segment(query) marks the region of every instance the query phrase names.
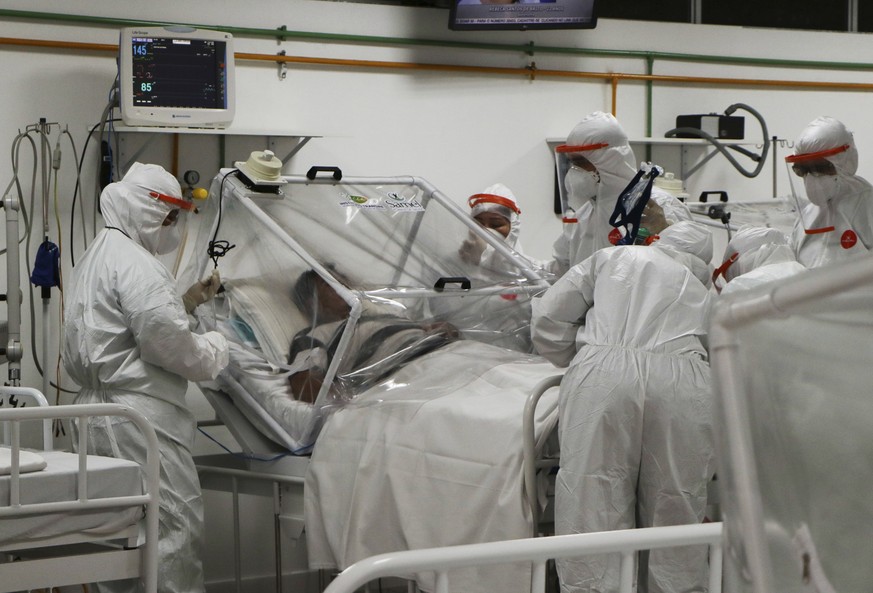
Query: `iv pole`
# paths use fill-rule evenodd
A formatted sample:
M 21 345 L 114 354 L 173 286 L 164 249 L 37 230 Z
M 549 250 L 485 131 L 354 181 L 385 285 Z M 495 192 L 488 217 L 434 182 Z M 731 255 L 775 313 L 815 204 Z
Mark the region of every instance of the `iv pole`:
M 41 173 L 43 200 L 43 231 L 44 240 L 48 242 L 49 234 L 49 193 L 50 165 L 48 161 L 50 157 L 50 143 L 48 139 L 49 127 L 45 118 L 40 118 L 39 122 Z M 50 388 L 49 363 L 49 331 L 51 287 L 41 286 L 43 320 L 42 327 L 42 339 L 43 381 L 42 394 L 48 394 Z

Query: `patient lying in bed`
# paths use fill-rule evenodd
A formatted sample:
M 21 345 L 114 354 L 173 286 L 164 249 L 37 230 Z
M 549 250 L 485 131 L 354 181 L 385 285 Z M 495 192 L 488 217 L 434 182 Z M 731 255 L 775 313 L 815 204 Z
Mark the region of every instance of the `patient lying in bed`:
M 434 350 L 457 338 L 459 334 L 456 328 L 445 322 L 423 323 L 412 321 L 405 317 L 403 308 L 396 304 L 381 303 L 365 300 L 351 341 L 336 373 L 335 385 L 337 389 L 351 395 L 375 383 L 413 358 Z M 296 334 L 289 345 L 288 364 L 293 369 L 302 369 L 291 373 L 288 379 L 292 393 L 297 400 L 310 403 L 314 402 L 323 382 L 326 372 L 334 357 L 349 320 L 351 307 L 326 281 L 313 270 L 306 270 L 296 281 L 291 296 L 300 311 L 311 321 L 310 325 Z

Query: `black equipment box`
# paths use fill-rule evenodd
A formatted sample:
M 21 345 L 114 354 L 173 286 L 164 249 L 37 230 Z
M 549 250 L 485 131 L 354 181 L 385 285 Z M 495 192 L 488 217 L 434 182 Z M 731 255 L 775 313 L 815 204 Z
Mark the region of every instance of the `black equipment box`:
M 734 139 L 739 140 L 744 138 L 744 117 L 722 115 L 714 114 L 680 115 L 676 117 L 676 128 L 694 128 L 702 131 L 717 139 Z M 676 133 L 675 137 L 684 138 L 700 138 L 701 136 L 691 133 L 682 132 Z

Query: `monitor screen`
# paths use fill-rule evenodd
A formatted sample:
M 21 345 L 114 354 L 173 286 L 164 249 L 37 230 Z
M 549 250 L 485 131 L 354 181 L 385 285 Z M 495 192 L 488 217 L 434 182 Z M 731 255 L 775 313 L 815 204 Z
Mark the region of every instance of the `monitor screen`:
M 595 0 L 454 0 L 450 12 L 449 27 L 454 30 L 521 30 L 544 29 L 590 29 L 596 26 Z
M 122 29 L 119 46 L 119 97 L 123 123 L 132 126 L 208 127 L 224 127 L 232 122 L 235 107 L 234 92 L 234 61 L 232 36 L 227 33 L 206 30 L 137 27 Z

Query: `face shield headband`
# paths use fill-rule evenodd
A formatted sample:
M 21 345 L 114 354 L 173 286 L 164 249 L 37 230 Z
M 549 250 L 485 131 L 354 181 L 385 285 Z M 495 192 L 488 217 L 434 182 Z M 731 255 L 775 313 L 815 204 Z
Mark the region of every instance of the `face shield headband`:
M 480 193 L 482 194 L 474 194 L 468 198 L 468 204 L 471 209 L 479 204 L 492 203 L 506 208 L 518 215 L 520 215 L 520 210 L 514 202 L 504 197 L 497 195 Z
M 712 282 L 718 293 L 720 293 L 723 287 L 717 281 L 720 276 L 726 279 L 726 271 L 739 259 L 739 252 L 734 252 L 717 268 L 712 272 Z
M 793 173 L 800 177 L 804 177 L 808 174 L 817 175 L 832 175 L 836 173 L 833 164 L 824 159 L 847 151 L 851 146 L 847 144 L 835 148 L 809 153 L 789 155 L 785 158 L 786 162 L 790 165 Z
M 564 157 L 570 164 L 586 168 L 586 164 L 589 167 L 595 167 L 592 163 L 580 153 L 609 147 L 609 143 L 596 143 L 584 145 L 570 145 L 566 144 L 560 145 L 555 148 L 556 153 Z
M 157 192 L 149 190 L 149 195 L 153 198 L 157 199 L 174 206 L 185 211 L 197 213 L 199 212 L 192 202 Z

